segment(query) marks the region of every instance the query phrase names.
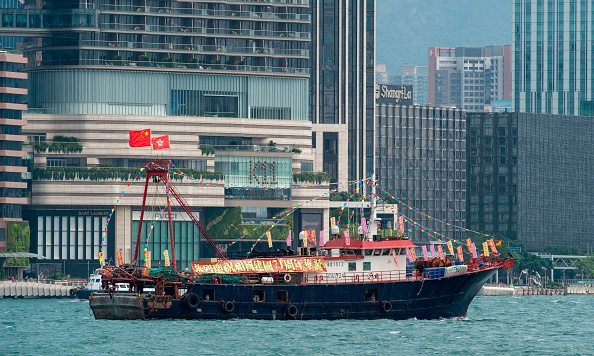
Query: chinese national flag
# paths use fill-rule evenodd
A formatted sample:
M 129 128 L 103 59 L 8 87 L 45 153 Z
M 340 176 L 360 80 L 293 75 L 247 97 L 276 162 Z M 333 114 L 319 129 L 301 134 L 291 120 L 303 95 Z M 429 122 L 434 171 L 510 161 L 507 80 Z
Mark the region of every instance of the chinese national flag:
M 132 147 L 144 147 L 151 146 L 151 137 L 150 129 L 144 129 L 142 130 L 133 130 L 129 131 L 129 146 Z
M 164 136 L 157 137 L 152 139 L 153 147 L 153 149 L 157 150 L 160 149 L 165 149 L 170 148 L 169 140 L 169 136 L 168 135 L 164 135 Z

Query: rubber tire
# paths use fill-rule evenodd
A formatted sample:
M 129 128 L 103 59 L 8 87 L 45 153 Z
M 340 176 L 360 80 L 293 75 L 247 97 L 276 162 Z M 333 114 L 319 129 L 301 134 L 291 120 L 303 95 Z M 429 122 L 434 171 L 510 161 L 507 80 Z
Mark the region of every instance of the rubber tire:
M 69 294 L 69 295 L 73 297 L 76 296 L 76 289 L 70 289 Z
M 382 310 L 384 313 L 388 313 L 392 310 L 392 306 L 391 302 L 387 301 L 383 302 L 382 303 Z
M 189 293 L 185 298 L 185 305 L 190 309 L 195 309 L 199 306 L 200 302 L 200 299 L 198 295 L 194 293 Z
M 224 311 L 228 313 L 232 313 L 234 310 L 234 305 L 233 301 L 228 301 L 223 304 Z
M 287 306 L 286 311 L 287 316 L 293 319 L 297 316 L 298 310 L 298 308 L 293 304 Z

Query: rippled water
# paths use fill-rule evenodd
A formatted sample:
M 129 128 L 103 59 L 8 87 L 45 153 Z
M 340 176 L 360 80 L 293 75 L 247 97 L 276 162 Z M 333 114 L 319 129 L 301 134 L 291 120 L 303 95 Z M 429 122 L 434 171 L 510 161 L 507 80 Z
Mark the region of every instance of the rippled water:
M 517 354 L 593 355 L 594 320 L 594 297 L 531 296 L 527 297 L 476 297 L 470 307 L 467 318 L 429 321 L 412 320 L 402 321 L 383 320 L 363 321 L 254 321 L 250 320 L 210 321 L 160 320 L 134 321 L 116 321 L 94 320 L 87 303 L 75 300 L 41 299 L 18 300 L 0 299 L 0 355 L 74 355 L 93 354 L 116 355 L 366 355 L 406 355 L 429 354 L 469 355 L 486 354 Z

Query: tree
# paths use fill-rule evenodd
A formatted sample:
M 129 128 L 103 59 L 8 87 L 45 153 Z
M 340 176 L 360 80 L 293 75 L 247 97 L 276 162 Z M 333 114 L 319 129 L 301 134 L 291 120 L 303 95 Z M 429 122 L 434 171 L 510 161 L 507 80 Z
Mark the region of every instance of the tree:
M 588 258 L 578 260 L 576 263 L 576 266 L 580 272 L 582 274 L 588 277 L 594 276 L 594 255 L 591 255 L 587 257 Z
M 9 221 L 7 224 L 7 252 L 29 252 L 30 244 L 30 228 L 28 222 L 22 221 Z M 25 257 L 20 258 L 8 258 L 6 261 L 6 266 L 29 266 L 29 258 Z

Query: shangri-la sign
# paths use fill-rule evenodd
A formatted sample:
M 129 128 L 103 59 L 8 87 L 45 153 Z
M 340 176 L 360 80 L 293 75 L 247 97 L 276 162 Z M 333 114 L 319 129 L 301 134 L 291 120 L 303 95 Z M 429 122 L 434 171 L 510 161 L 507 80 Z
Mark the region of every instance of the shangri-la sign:
M 325 260 L 321 257 L 295 257 L 293 258 L 258 258 L 242 260 L 232 260 L 213 262 L 192 262 L 192 269 L 195 274 L 209 274 L 213 273 L 220 274 L 261 273 L 275 273 L 298 272 L 326 272 Z

